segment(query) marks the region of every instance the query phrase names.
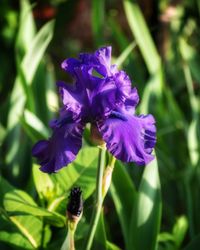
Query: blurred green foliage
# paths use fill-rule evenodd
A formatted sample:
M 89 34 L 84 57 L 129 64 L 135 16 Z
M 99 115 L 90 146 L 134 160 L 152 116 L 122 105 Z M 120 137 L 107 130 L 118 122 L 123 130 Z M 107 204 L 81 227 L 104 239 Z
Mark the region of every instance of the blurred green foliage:
M 69 191 L 75 184 L 82 187 L 85 201 L 83 218 L 79 224 L 76 239 L 77 249 L 82 249 L 84 238 L 87 233 L 94 203 L 95 178 L 97 169 L 98 151 L 91 144 L 87 130 L 85 134 L 83 147 L 75 162 L 55 175 L 49 175 L 39 172 L 39 166 L 34 164 L 31 155 L 31 147 L 38 139 L 47 138 L 50 134 L 48 123 L 51 118 L 55 116 L 60 106 L 55 85 L 55 79 L 71 80 L 60 69 L 60 64 L 66 57 L 75 56 L 82 51 L 92 51 L 103 45 L 113 45 L 113 60 L 129 74 L 140 95 L 139 113 L 153 113 L 157 122 L 157 143 L 156 150 L 157 160 L 145 168 L 132 165 L 127 165 L 117 162 L 109 195 L 106 200 L 95 238 L 93 249 L 162 250 L 197 249 L 200 244 L 200 221 L 199 217 L 200 205 L 199 193 L 200 187 L 200 128 L 199 123 L 200 99 L 200 1 L 196 0 L 169 1 L 127 0 L 82 0 L 30 1 L 26 0 L 16 1 L 8 1 L 2 0 L 0 4 L 0 46 L 1 50 L 0 63 L 0 163 L 1 167 L 0 188 L 0 249 L 59 249 L 66 235 L 65 220 L 65 210 Z

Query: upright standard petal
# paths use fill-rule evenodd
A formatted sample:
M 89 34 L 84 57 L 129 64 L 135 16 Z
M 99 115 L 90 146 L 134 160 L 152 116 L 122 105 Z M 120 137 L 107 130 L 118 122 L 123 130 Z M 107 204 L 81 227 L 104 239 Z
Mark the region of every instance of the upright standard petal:
M 96 54 L 94 54 L 97 59 L 99 63 L 99 65 L 102 65 L 99 68 L 99 73 L 105 76 L 110 75 L 111 58 L 111 53 L 112 49 L 111 46 L 106 46 L 108 47 L 103 47 L 99 49 L 94 53 Z
M 54 126 L 53 136 L 48 140 L 42 140 L 36 143 L 33 148 L 32 153 L 38 160 L 41 166 L 41 171 L 49 173 L 57 172 L 58 170 L 72 162 L 76 157 L 82 145 L 82 141 L 83 125 L 79 123 L 69 123 L 62 126 L 63 127 L 58 127 Z
M 111 70 L 111 50 L 112 50 L 111 46 L 107 46 L 109 47 L 103 47 L 99 49 L 93 53 L 80 53 L 79 58 L 81 62 L 82 65 L 89 65 L 94 69 L 100 74 L 105 77 L 106 76 L 111 75 L 111 71 L 113 71 L 113 67 Z
M 69 58 L 65 60 L 64 60 L 61 65 L 61 68 L 65 70 L 67 72 L 72 75 L 74 75 L 74 72 L 75 68 L 79 67 L 81 64 L 82 63 L 78 60 L 73 58 Z
M 64 104 L 64 106 L 61 110 L 61 113 L 64 109 L 65 113 L 67 111 L 71 111 L 69 112 L 73 113 L 74 119 L 75 119 L 80 116 L 84 111 L 84 98 L 83 93 L 77 90 L 75 85 L 68 85 L 63 82 L 57 82 L 57 85 L 59 89 L 59 93 L 63 104 Z
M 107 149 L 118 159 L 124 162 L 134 162 L 139 165 L 144 165 L 150 162 L 154 158 L 151 154 L 156 142 L 156 134 L 155 121 L 152 115 L 142 116 L 136 116 L 115 112 L 113 112 L 111 116 L 107 119 L 103 121 L 97 123 L 100 132 L 103 138 L 106 143 Z
M 130 98 L 131 92 L 131 82 L 127 74 L 123 71 L 119 71 L 114 75 L 110 77 L 108 77 L 102 80 L 101 84 L 99 84 L 96 88 L 96 93 L 93 97 L 92 102 L 92 106 L 95 107 L 95 115 L 98 117 L 104 117 L 111 112 L 111 110 L 118 108 L 124 104 L 127 99 Z

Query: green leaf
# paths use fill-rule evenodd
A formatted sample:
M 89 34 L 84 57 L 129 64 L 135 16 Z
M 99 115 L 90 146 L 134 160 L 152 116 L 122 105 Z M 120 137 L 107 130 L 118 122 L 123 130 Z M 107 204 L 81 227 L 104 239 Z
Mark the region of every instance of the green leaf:
M 147 82 L 143 92 L 143 95 L 141 99 L 140 108 L 140 112 L 145 114 L 149 112 L 149 107 L 153 106 L 152 105 L 151 100 L 155 99 L 155 97 L 160 98 L 162 94 L 162 86 L 163 82 L 162 77 L 163 77 L 162 72 L 160 69 L 157 73 L 150 77 L 149 81 Z
M 106 242 L 107 250 L 122 250 L 120 248 L 111 242 L 108 241 Z
M 118 67 L 120 67 L 130 54 L 134 48 L 135 48 L 136 44 L 137 43 L 133 42 L 128 45 L 128 46 L 120 55 L 114 62 Z
M 80 150 L 76 160 L 65 168 L 61 169 L 59 172 L 52 176 L 56 183 L 60 183 L 59 184 L 62 189 L 64 193 L 65 192 L 69 190 L 75 185 L 76 185 L 80 186 L 83 191 L 83 195 L 84 199 L 87 199 L 93 192 L 95 188 L 96 182 L 96 175 L 98 160 L 98 149 L 95 147 L 85 147 Z
M 29 111 L 30 110 L 25 110 L 24 113 L 23 117 L 20 118 L 20 121 L 22 126 L 28 135 L 29 135 L 33 142 L 35 142 L 39 140 L 44 138 L 48 138 L 49 134 L 48 128 L 43 124 L 41 120 L 34 115 L 35 114 Z
M 6 129 L 0 122 L 0 145 L 1 147 L 3 140 L 4 142 L 4 138 L 6 137 Z
M 104 38 L 103 40 L 104 35 L 103 34 L 104 30 L 103 25 L 104 27 L 104 15 L 105 11 L 104 10 L 105 0 L 100 0 L 102 1 L 96 0 L 92 0 L 92 23 L 91 21 L 93 33 L 96 46 L 99 46 L 103 44 Z
M 9 217 L 10 221 L 14 224 L 25 238 L 30 242 L 34 249 L 39 247 L 41 243 L 42 227 L 43 224 L 41 220 L 38 218 L 34 216 L 30 216 L 29 215 L 25 216 L 11 216 Z
M 31 84 L 37 68 L 43 56 L 45 51 L 51 40 L 53 36 L 54 21 L 49 21 L 43 26 L 34 38 L 29 46 L 29 48 L 22 61 L 21 66 L 25 78 L 28 85 L 30 85 Z
M 33 199 L 28 194 L 23 191 L 19 190 L 13 190 L 13 191 L 6 193 L 5 197 L 4 198 L 4 206 L 7 212 L 9 212 L 15 215 L 16 214 L 24 215 L 28 214 L 37 216 L 41 216 L 46 217 L 47 220 L 52 224 L 56 226 L 63 226 L 65 223 L 65 217 L 58 214 L 54 212 L 51 212 L 43 208 L 37 206 L 37 205 Z
M 159 236 L 157 238 L 158 242 L 170 242 L 174 243 L 174 239 L 173 235 L 167 232 L 163 232 L 157 235 Z
M 9 182 L 0 175 L 0 206 L 3 206 L 3 201 L 4 195 L 8 192 L 13 190 L 15 188 L 10 184 L 9 183 Z
M 159 232 L 160 227 L 161 211 L 161 199 L 160 182 L 158 172 L 158 168 L 156 158 L 148 165 L 145 168 L 140 185 L 136 202 L 133 212 L 131 220 L 131 224 L 129 234 L 130 242 L 129 249 L 133 250 L 156 250 L 156 242 L 157 236 Z
M 188 228 L 188 222 L 186 217 L 184 216 L 182 216 L 177 219 L 176 223 L 173 228 L 173 234 L 174 240 L 178 249 L 179 249 L 186 235 Z
M 200 149 L 199 137 L 198 133 L 199 127 L 198 117 L 197 119 L 194 118 L 190 124 L 187 133 L 187 139 L 189 152 L 190 158 L 191 163 L 193 167 L 197 166 L 200 159 L 199 149 Z
M 160 58 L 155 46 L 152 38 L 141 11 L 139 7 L 139 6 L 135 0 L 131 1 L 132 0 L 124 0 L 123 2 L 126 16 L 131 30 L 141 51 L 141 52 L 146 63 L 148 69 L 151 74 L 154 74 L 159 68 L 160 70 Z
M 32 7 L 29 2 L 28 0 L 21 0 L 20 3 L 20 11 L 19 30 L 17 35 L 16 44 L 16 50 L 17 60 L 20 61 L 21 61 L 29 47 L 31 42 L 34 37 L 36 30 L 36 29 L 33 16 L 32 13 Z
M 30 89 L 27 85 L 31 84 L 37 68 L 41 60 L 48 45 L 52 38 L 53 34 L 53 28 L 54 22 L 50 21 L 42 27 L 34 38 L 29 45 L 28 50 L 23 58 L 22 62 L 18 62 L 18 69 L 20 69 L 19 75 L 17 76 L 12 93 L 11 98 L 11 106 L 8 121 L 8 125 L 9 129 L 13 128 L 18 122 L 20 117 L 23 113 L 24 106 L 26 99 L 29 100 L 29 98 L 33 99 L 32 93 Z
M 108 20 L 109 25 L 112 31 L 113 36 L 120 49 L 120 51 L 124 50 L 129 44 L 129 42 L 127 38 L 123 33 L 121 28 L 119 24 L 119 23 L 116 22 L 116 18 L 111 16 L 110 16 Z
M 13 233 L 4 231 L 0 231 L 0 241 L 4 242 L 8 244 L 13 247 L 16 247 L 24 249 L 34 249 L 34 248 L 31 244 L 24 236 L 19 233 Z
M 39 196 L 41 199 L 45 198 L 47 200 L 52 199 L 55 194 L 55 184 L 52 179 L 47 173 L 43 173 L 39 168 L 41 166 L 34 164 L 33 167 L 33 175 L 35 186 Z
M 44 52 L 50 41 L 52 37 L 53 22 L 51 21 L 44 26 L 31 41 L 27 51 L 23 58 L 22 62 L 18 60 L 18 72 L 11 95 L 10 100 L 10 107 L 8 115 L 8 132 L 6 140 L 7 147 L 8 151 L 6 155 L 6 163 L 11 166 L 12 166 L 12 170 L 10 171 L 10 175 L 17 177 L 23 174 L 21 170 L 25 163 L 27 166 L 27 159 L 24 157 L 22 157 L 22 151 L 26 155 L 28 147 L 27 142 L 27 138 L 23 139 L 23 143 L 21 146 L 22 134 L 21 127 L 19 123 L 20 119 L 23 115 L 26 103 L 28 104 L 29 109 L 34 110 L 35 108 L 33 95 L 30 85 L 35 75 L 38 66 L 43 56 Z
M 196 117 L 199 111 L 199 105 L 198 100 L 196 97 L 193 85 L 193 81 L 190 68 L 187 61 L 188 59 L 186 55 L 187 50 L 189 55 L 191 56 L 188 50 L 188 47 L 190 51 L 190 47 L 187 44 L 184 39 L 180 39 L 179 45 L 180 43 L 180 49 L 181 55 L 183 59 L 183 68 L 186 84 L 187 89 L 190 102 L 191 109 L 193 113 L 193 118 Z
M 111 193 L 120 222 L 125 241 L 126 247 L 128 250 L 128 244 L 129 238 L 128 238 L 130 227 L 130 219 L 135 201 L 136 195 L 136 191 L 134 185 L 126 171 L 125 167 L 121 162 L 117 161 L 113 172 L 111 188 Z

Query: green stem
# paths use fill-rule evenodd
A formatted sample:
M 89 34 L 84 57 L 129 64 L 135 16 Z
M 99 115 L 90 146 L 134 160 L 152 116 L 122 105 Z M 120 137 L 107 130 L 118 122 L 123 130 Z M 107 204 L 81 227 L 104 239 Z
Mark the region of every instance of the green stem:
M 99 158 L 99 163 L 97 175 L 97 179 L 96 194 L 96 204 L 95 208 L 93 212 L 92 219 L 90 226 L 89 233 L 86 244 L 85 250 L 89 250 L 91 249 L 93 240 L 97 226 L 101 212 L 102 202 L 103 204 L 102 189 L 102 183 L 104 170 L 105 164 L 105 157 L 106 153 L 105 149 L 101 148 L 100 147 Z
M 76 223 L 69 221 L 68 222 L 68 231 L 67 236 L 61 248 L 61 250 L 75 250 L 74 237 L 75 232 L 77 224 L 78 223 Z

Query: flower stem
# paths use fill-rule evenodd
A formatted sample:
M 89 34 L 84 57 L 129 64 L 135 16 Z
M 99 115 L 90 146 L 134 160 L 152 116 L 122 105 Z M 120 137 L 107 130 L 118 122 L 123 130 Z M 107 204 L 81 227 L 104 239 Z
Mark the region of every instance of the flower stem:
M 68 221 L 68 231 L 67 236 L 61 248 L 61 250 L 75 250 L 74 239 L 74 235 L 76 228 L 77 224 L 70 221 Z
M 108 165 L 104 171 L 105 163 L 105 156 L 106 152 L 104 149 L 100 149 L 99 166 L 97 174 L 97 186 L 96 191 L 97 189 L 96 196 L 96 204 L 95 209 L 93 212 L 90 230 L 89 229 L 89 234 L 85 250 L 89 250 L 91 249 L 93 240 L 100 216 L 103 202 L 109 188 L 111 181 L 112 177 L 112 173 L 114 168 L 115 161 L 116 159 L 112 156 L 111 160 L 110 160 Z
M 90 226 L 89 233 L 86 244 L 85 250 L 90 250 L 92 245 L 93 240 L 97 226 L 101 212 L 102 202 L 103 204 L 102 189 L 102 185 L 103 175 L 105 164 L 105 157 L 106 153 L 105 149 L 101 148 L 100 147 L 99 158 L 99 163 L 97 175 L 96 195 L 96 204 L 95 208 L 93 212 L 92 219 Z

